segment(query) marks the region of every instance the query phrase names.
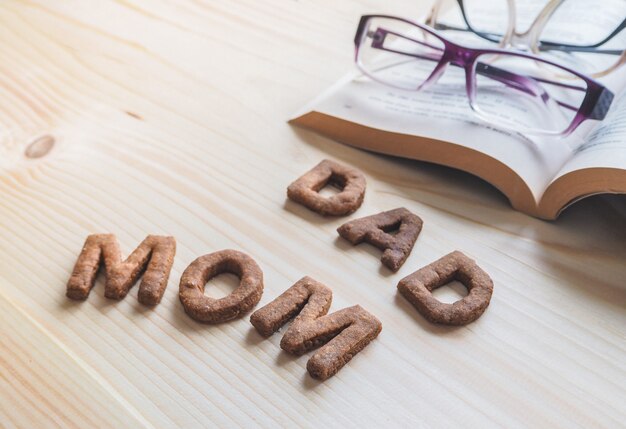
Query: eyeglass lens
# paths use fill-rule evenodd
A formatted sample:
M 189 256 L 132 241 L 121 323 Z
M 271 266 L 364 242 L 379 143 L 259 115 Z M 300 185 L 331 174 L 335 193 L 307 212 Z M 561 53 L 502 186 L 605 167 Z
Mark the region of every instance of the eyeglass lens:
M 545 132 L 555 134 L 565 131 L 572 122 L 584 99 L 587 89 L 585 80 L 557 66 L 513 54 L 482 54 L 475 63 L 475 78 L 472 83 L 474 98 L 471 102 L 472 107 L 484 120 L 524 132 Z M 367 21 L 359 48 L 357 62 L 362 71 L 374 79 L 391 86 L 411 90 L 417 90 L 436 78 L 438 90 L 467 97 L 464 67 L 449 63 L 444 73 L 433 75 L 445 51 L 445 44 L 442 40 L 417 26 L 398 19 L 374 17 Z
M 433 73 L 445 50 L 445 46 L 441 40 L 413 25 L 399 20 L 383 18 L 375 18 L 368 21 L 366 29 L 363 34 L 364 39 L 361 44 L 357 61 L 362 70 L 372 78 L 395 87 L 411 90 L 417 90 L 429 77 Z

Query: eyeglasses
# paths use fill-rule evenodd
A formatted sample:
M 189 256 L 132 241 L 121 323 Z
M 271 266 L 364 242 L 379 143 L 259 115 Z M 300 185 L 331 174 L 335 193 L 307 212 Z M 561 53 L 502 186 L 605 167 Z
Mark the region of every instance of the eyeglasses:
M 580 71 L 594 77 L 604 76 L 626 63 L 626 15 L 626 0 L 604 0 L 600 1 L 578 0 L 526 0 L 522 1 L 508 0 L 456 0 L 463 20 L 467 28 L 449 25 L 438 21 L 440 11 L 445 0 L 437 0 L 426 23 L 437 30 L 470 31 L 483 39 L 498 43 L 502 47 L 526 47 L 536 54 L 555 60 L 573 65 Z
M 469 98 L 469 104 L 478 117 L 490 123 L 526 134 L 569 135 L 586 119 L 604 119 L 613 99 L 613 93 L 596 81 L 571 69 L 527 53 L 497 49 L 473 49 L 451 42 L 429 27 L 402 18 L 380 15 L 362 16 L 355 36 L 356 62 L 361 71 L 375 81 L 397 88 L 416 91 L 427 90 L 437 81 L 440 88 L 448 93 L 456 93 Z

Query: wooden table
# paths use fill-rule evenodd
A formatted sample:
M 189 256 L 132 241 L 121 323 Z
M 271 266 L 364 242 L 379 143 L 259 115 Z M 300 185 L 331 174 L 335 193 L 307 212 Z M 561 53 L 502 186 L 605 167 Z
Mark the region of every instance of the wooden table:
M 360 13 L 379 12 L 417 16 L 426 12 L 425 2 L 393 0 L 385 2 L 347 0 L 285 1 L 3 1 L 0 7 L 0 233 L 0 426 L 129 427 L 133 426 L 394 427 L 618 427 L 626 422 L 626 200 L 622 197 L 593 197 L 567 210 L 556 223 L 546 223 L 512 211 L 505 199 L 487 183 L 451 169 L 368 154 L 288 126 L 289 115 L 352 67 L 352 36 Z M 252 254 L 265 272 L 264 305 L 306 274 L 328 284 L 334 291 L 333 311 L 358 303 L 382 319 L 384 332 L 336 376 L 322 383 L 312 380 L 304 369 L 310 354 L 296 358 L 279 350 L 280 334 L 264 341 L 244 318 L 217 326 L 200 325 L 186 316 L 178 300 L 178 282 L 183 269 L 197 256 L 228 247 Z M 353 218 L 404 205 L 421 216 L 426 225 L 406 265 L 395 275 L 380 267 L 380 252 L 367 245 L 353 247 L 338 239 L 335 230 L 346 218 L 324 219 L 284 199 L 287 184 L 325 157 L 361 168 L 368 180 L 366 202 Z M 126 255 L 149 233 L 175 235 L 179 249 L 163 302 L 152 310 L 138 303 L 136 286 L 122 302 L 104 299 L 101 278 L 86 302 L 78 303 L 65 298 L 65 284 L 86 235 L 96 232 L 115 232 Z M 492 303 L 482 318 L 466 327 L 454 329 L 431 326 L 395 291 L 398 279 L 457 248 L 476 259 L 496 282 Z M 210 296 L 225 296 L 237 282 L 223 275 L 206 288 Z M 443 299 L 454 299 L 458 286 L 438 294 Z

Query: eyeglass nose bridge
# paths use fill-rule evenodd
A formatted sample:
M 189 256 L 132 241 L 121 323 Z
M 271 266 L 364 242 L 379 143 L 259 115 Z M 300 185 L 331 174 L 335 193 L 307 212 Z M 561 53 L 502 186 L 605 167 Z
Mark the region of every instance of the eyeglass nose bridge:
M 446 70 L 449 64 L 465 69 L 467 94 L 471 102 L 474 98 L 474 92 L 472 83 L 473 69 L 476 56 L 473 52 L 460 46 L 452 44 L 448 42 L 445 52 L 437 65 L 429 77 L 419 88 L 419 90 L 425 89 L 436 83 Z
M 460 46 L 450 44 L 446 50 L 444 57 L 445 58 L 447 57 L 448 62 L 460 67 L 464 68 L 473 61 L 474 55 L 472 51 L 464 48 Z

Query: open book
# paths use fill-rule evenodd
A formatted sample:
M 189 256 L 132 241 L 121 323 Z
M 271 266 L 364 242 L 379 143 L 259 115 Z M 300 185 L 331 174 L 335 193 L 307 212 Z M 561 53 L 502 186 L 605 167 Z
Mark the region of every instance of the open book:
M 603 122 L 587 121 L 567 138 L 526 136 L 482 123 L 473 113 L 464 94 L 455 93 L 437 85 L 419 92 L 397 90 L 372 81 L 355 70 L 307 105 L 290 122 L 353 146 L 376 152 L 441 164 L 466 171 L 488 181 L 506 195 L 515 209 L 540 218 L 555 219 L 564 208 L 581 198 L 598 193 L 626 193 L 626 66 L 599 80 L 616 95 L 608 115 Z

